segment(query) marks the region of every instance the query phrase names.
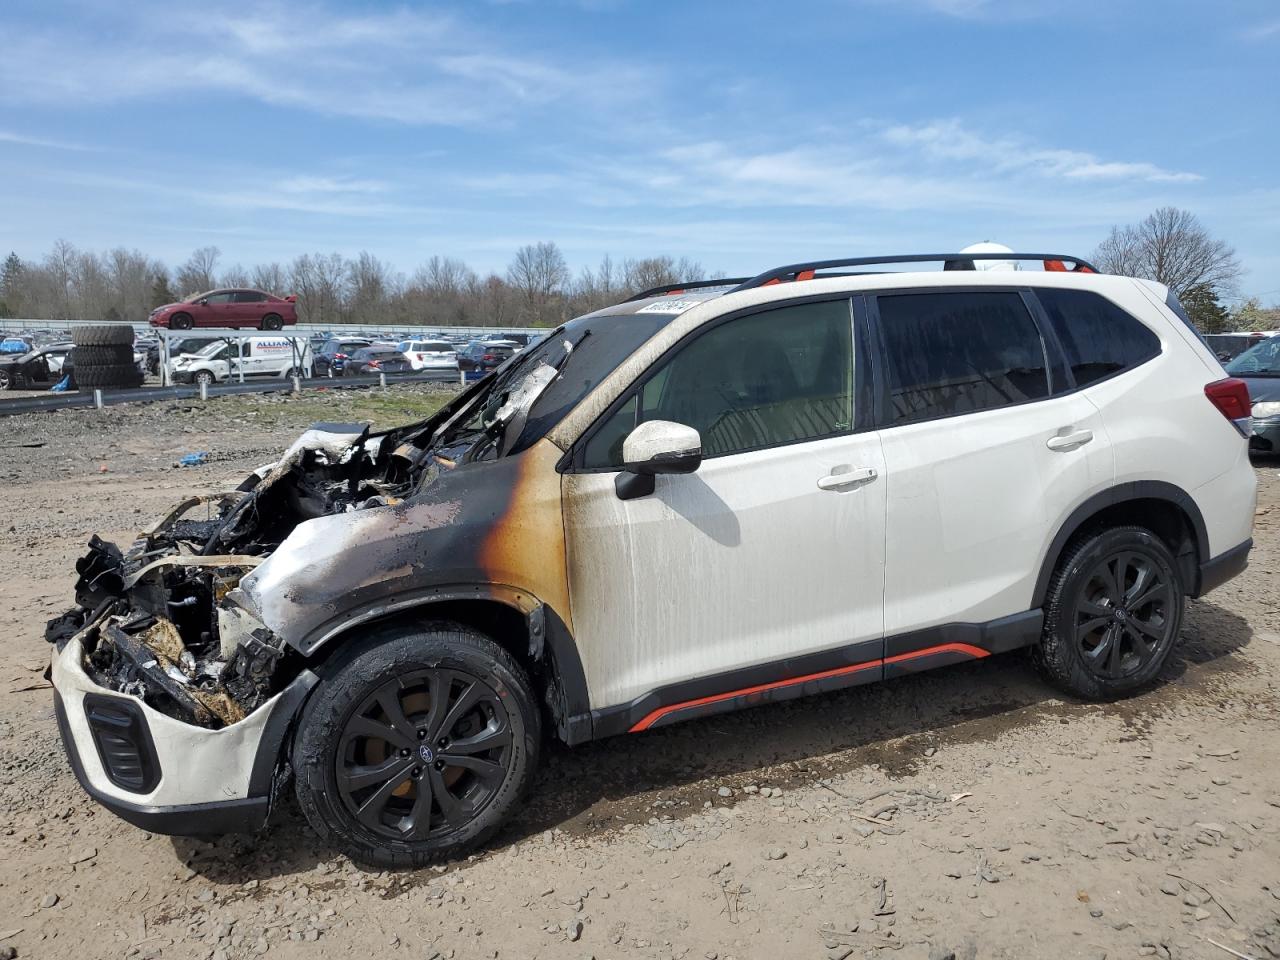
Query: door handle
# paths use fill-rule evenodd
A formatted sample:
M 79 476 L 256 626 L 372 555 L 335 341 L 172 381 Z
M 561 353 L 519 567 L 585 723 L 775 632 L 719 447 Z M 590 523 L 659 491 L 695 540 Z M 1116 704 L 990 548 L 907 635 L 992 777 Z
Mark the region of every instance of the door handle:
M 1059 452 L 1067 452 L 1077 449 L 1091 441 L 1093 437 L 1092 431 L 1086 429 L 1064 434 L 1055 435 L 1046 441 L 1046 446 L 1051 450 Z
M 868 467 L 860 468 L 843 468 L 837 467 L 828 475 L 817 479 L 817 486 L 824 490 L 836 490 L 852 486 L 864 484 L 875 480 L 878 475 L 876 469 Z

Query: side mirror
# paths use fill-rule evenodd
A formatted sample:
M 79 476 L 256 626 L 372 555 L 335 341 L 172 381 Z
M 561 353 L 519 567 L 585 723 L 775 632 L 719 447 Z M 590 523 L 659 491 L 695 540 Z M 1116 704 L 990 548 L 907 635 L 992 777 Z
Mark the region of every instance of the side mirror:
M 203 306 L 208 306 L 209 302 L 207 298 L 203 298 L 197 301 L 198 305 Z
M 628 434 L 623 443 L 624 472 L 620 473 L 615 482 L 615 489 L 620 499 L 631 499 L 652 494 L 655 488 L 655 476 L 659 474 L 687 474 L 695 472 L 701 464 L 702 452 L 699 432 L 692 427 L 669 421 L 655 420 L 641 423 Z

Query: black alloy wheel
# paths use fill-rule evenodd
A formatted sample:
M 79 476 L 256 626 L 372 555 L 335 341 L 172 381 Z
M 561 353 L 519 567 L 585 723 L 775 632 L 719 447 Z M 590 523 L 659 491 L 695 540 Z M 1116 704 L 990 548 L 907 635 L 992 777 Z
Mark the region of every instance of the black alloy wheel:
M 1044 623 L 1040 643 L 1032 651 L 1033 661 L 1047 680 L 1070 694 L 1095 701 L 1131 693 L 1154 681 L 1177 643 L 1184 604 L 1184 585 L 1171 547 L 1149 529 L 1133 526 L 1103 529 L 1081 535 L 1065 549 L 1048 584 L 1044 605 Z
M 355 819 L 376 834 L 399 840 L 421 840 L 459 828 L 475 818 L 493 798 L 508 776 L 512 754 L 512 727 L 498 693 L 480 679 L 458 670 L 439 669 L 418 671 L 386 682 L 364 699 L 346 722 L 336 760 L 335 776 L 344 806 Z
M 282 318 L 276 314 L 268 314 L 261 319 L 261 329 L 265 331 L 271 330 L 272 331 L 282 329 L 283 323 Z
M 322 840 L 360 861 L 392 867 L 420 866 L 472 850 L 495 834 L 518 807 L 536 772 L 542 737 L 542 710 L 524 669 L 503 646 L 473 628 L 443 620 L 385 625 L 353 640 L 321 666 L 319 684 L 300 715 L 291 755 L 299 806 Z
M 1176 619 L 1169 615 L 1174 592 L 1166 575 L 1152 558 L 1136 552 L 1122 551 L 1098 561 L 1089 573 L 1076 605 L 1076 643 L 1086 665 L 1097 676 L 1115 681 L 1139 672 L 1168 644 Z

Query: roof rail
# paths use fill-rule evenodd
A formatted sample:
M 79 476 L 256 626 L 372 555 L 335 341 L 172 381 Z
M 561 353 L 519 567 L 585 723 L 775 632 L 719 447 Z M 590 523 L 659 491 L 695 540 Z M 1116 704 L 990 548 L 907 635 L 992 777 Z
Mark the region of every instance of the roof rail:
M 1059 254 L 1019 253 L 1002 253 L 958 253 L 863 257 L 798 263 L 772 269 L 740 283 L 733 291 L 751 289 L 775 283 L 797 280 L 813 279 L 819 271 L 842 267 L 856 267 L 889 264 L 939 262 L 944 264 L 944 270 L 976 270 L 974 261 L 1042 261 L 1047 271 L 1100 273 L 1093 265 L 1075 256 Z M 1068 261 L 1075 266 L 1069 271 L 1065 265 Z
M 717 287 L 739 287 L 750 282 L 750 278 L 726 278 L 683 282 L 667 284 L 648 289 L 632 296 L 622 302 L 631 302 L 658 296 L 682 293 L 687 290 Z

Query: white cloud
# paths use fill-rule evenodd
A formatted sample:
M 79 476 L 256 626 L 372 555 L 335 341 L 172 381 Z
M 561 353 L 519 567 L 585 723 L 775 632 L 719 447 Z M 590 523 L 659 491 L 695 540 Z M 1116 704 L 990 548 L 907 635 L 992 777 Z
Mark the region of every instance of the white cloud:
M 389 184 L 384 181 L 377 180 L 299 175 L 277 181 L 275 185 L 277 190 L 289 194 L 375 194 L 387 192 Z
M 1260 23 L 1247 28 L 1243 31 L 1243 35 L 1246 40 L 1259 41 L 1280 35 L 1280 19 L 1276 19 L 1269 21 Z
M 488 127 L 523 117 L 531 107 L 625 101 L 643 96 L 646 74 L 634 65 L 597 63 L 585 55 L 570 70 L 482 33 L 452 17 L 409 8 L 354 13 L 304 0 L 277 4 L 263 12 L 243 13 L 237 5 L 214 6 L 192 14 L 149 2 L 122 7 L 109 44 L 88 25 L 67 23 L 51 34 L 0 26 L 7 39 L 0 61 L 0 103 L 78 105 L 147 99 L 172 100 L 203 92 L 247 97 L 270 105 L 405 124 Z
M 1090 153 L 1076 150 L 1038 147 L 1016 136 L 984 137 L 969 130 L 958 120 L 950 119 L 916 126 L 904 125 L 893 126 L 883 132 L 883 140 L 892 145 L 917 149 L 930 159 L 948 161 L 969 161 L 983 165 L 993 172 L 1027 172 L 1075 180 L 1116 181 L 1142 181 L 1154 183 L 1187 183 L 1202 180 L 1196 173 L 1171 171 L 1149 162 L 1122 162 L 1102 160 Z
M 9 143 L 17 145 L 60 150 L 77 151 L 90 151 L 96 148 L 71 142 L 37 137 L 0 130 L 0 143 Z

